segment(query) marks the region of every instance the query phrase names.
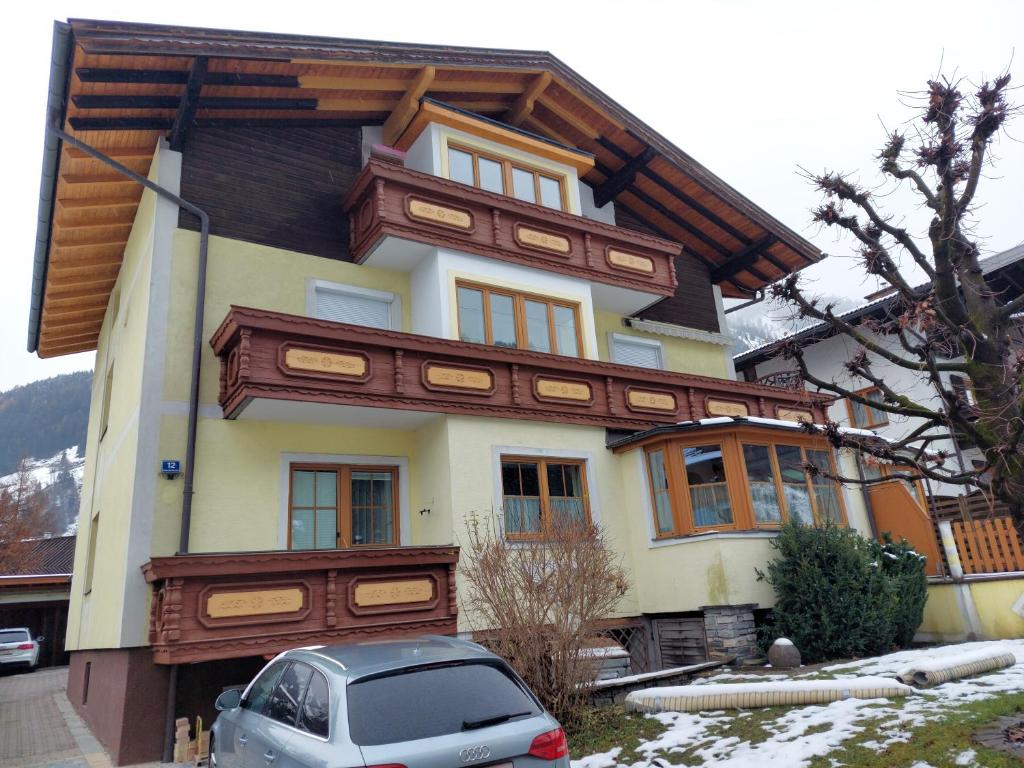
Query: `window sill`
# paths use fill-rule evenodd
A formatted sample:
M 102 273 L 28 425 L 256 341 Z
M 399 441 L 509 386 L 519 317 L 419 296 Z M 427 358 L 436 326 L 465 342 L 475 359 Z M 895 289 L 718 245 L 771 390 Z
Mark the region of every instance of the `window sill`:
M 766 539 L 778 537 L 779 532 L 776 528 L 766 530 L 758 530 L 736 531 L 732 530 L 722 531 L 709 531 L 700 533 L 666 537 L 650 540 L 648 544 L 648 549 L 652 549 L 685 544 L 700 541 L 738 539 Z

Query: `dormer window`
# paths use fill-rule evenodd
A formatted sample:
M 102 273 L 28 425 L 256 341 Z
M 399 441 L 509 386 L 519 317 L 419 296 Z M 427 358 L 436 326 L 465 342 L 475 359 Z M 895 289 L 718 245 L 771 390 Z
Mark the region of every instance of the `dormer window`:
M 452 180 L 496 193 L 508 195 L 524 201 L 559 210 L 566 210 L 564 180 L 556 176 L 498 156 L 486 154 L 472 148 L 449 144 L 448 149 L 449 176 Z

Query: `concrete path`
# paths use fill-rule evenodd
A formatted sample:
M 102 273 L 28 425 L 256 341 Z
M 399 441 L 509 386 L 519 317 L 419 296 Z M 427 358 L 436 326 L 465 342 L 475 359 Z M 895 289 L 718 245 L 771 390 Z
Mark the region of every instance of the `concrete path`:
M 28 673 L 0 675 L 0 768 L 113 768 L 109 757 L 84 723 L 74 711 L 66 696 L 67 667 L 46 669 Z M 135 768 L 167 768 L 173 764 L 149 763 Z

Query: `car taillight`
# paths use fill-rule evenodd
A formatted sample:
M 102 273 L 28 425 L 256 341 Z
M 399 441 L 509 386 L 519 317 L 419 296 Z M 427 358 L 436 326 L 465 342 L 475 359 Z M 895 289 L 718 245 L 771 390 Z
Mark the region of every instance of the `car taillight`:
M 533 741 L 528 752 L 530 756 L 545 760 L 555 760 L 568 755 L 568 747 L 566 738 L 563 729 L 559 728 L 539 735 Z
M 17 646 L 17 650 L 32 650 L 35 646 L 31 643 L 22 643 Z

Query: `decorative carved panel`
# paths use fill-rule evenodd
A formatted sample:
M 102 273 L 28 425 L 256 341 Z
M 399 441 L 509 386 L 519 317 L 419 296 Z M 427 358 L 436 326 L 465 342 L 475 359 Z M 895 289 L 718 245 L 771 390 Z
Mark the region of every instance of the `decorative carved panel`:
M 716 398 L 707 398 L 705 404 L 705 410 L 709 416 L 745 417 L 749 415 L 749 406 L 744 402 L 733 401 Z

